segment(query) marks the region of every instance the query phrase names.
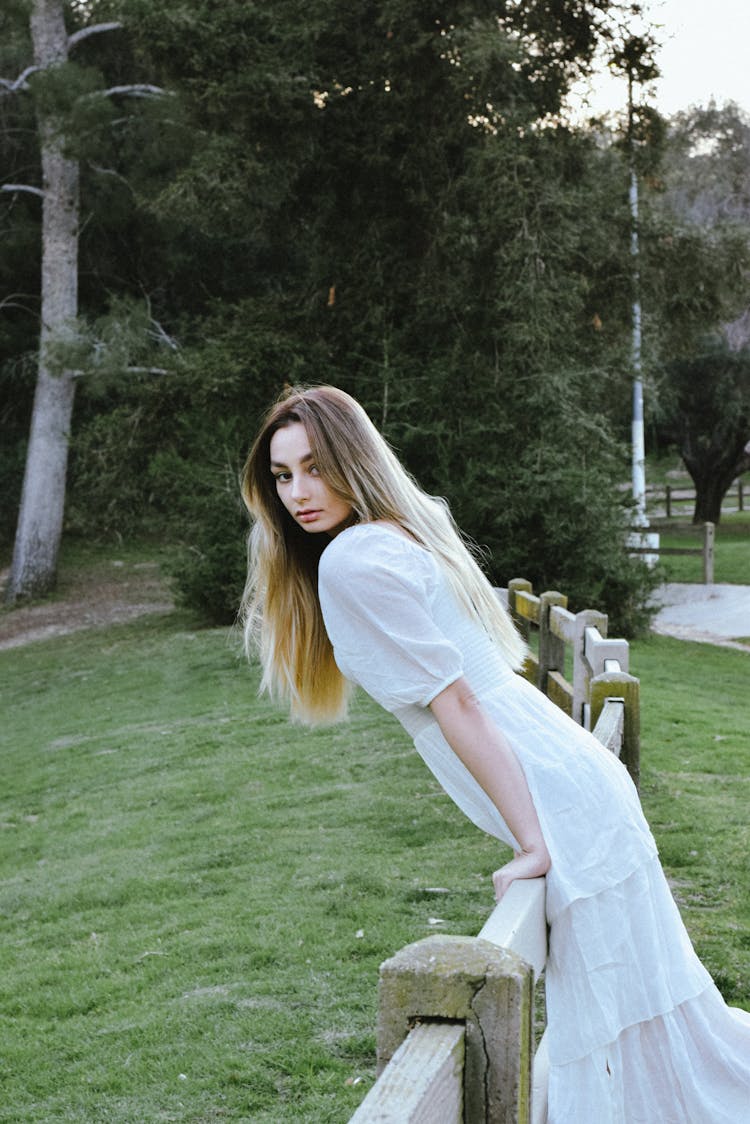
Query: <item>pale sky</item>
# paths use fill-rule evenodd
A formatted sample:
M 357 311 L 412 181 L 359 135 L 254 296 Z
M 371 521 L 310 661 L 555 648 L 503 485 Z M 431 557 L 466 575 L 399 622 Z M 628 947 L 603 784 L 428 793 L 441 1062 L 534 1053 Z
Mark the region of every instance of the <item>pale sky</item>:
M 750 113 L 750 0 L 646 0 L 644 6 L 655 23 L 661 25 L 658 35 L 663 45 L 657 57 L 662 74 L 655 86 L 655 104 L 663 114 L 670 115 L 693 105 L 705 105 L 713 97 L 720 105 L 731 99 Z M 605 76 L 597 82 L 592 103 L 592 112 L 618 111 L 624 109 L 627 93 L 626 80 Z

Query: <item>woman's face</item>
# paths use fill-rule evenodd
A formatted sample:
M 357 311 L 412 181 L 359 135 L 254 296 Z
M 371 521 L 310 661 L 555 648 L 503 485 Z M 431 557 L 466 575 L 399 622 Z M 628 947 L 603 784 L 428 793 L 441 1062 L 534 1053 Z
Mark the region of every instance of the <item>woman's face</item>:
M 270 442 L 270 469 L 275 479 L 277 492 L 284 506 L 298 524 L 308 532 L 325 533 L 332 537 L 352 522 L 353 508 L 332 491 L 321 476 L 312 456 L 309 440 L 303 423 L 295 422 L 275 431 Z

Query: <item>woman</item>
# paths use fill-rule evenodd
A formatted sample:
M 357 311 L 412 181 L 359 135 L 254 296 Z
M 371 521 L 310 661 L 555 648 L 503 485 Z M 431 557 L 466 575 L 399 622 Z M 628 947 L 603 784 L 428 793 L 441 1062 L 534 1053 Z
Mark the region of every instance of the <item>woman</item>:
M 498 900 L 513 880 L 546 874 L 550 941 L 546 980 L 550 1075 L 548 1120 L 556 1124 L 742 1124 L 750 1118 L 750 1015 L 727 1008 L 693 951 L 659 865 L 656 848 L 624 766 L 515 672 L 524 660 L 524 645 L 451 520 L 446 505 L 419 490 L 356 401 L 334 387 L 291 390 L 271 409 L 249 456 L 241 489 L 253 522 L 244 612 L 248 645 L 259 644 L 264 688 L 290 705 L 293 716 L 308 722 L 343 717 L 351 683 L 357 683 L 400 720 L 444 789 L 478 826 L 512 846 L 516 856 L 492 876 Z

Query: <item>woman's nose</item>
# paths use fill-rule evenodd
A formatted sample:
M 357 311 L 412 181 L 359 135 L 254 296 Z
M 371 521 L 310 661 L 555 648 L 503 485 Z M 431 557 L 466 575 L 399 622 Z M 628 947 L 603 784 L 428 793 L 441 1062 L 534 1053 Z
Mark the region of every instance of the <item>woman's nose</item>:
M 294 475 L 292 480 L 291 493 L 293 499 L 298 500 L 306 498 L 306 491 L 304 479 L 302 476 L 298 476 Z

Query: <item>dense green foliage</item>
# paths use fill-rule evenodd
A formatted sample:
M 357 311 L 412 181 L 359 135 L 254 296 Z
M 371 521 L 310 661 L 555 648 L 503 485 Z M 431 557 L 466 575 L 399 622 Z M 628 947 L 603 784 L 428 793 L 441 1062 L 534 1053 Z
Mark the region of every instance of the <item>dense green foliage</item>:
M 290 727 L 283 715 L 255 696 L 255 682 L 225 630 L 195 632 L 193 620 L 178 614 L 71 636 L 0 653 L 3 783 L 0 801 L 0 1052 L 3 1058 L 1 1120 L 16 1122 L 179 1121 L 188 1124 L 224 1119 L 262 1124 L 330 1124 L 347 1119 L 374 1078 L 377 971 L 381 961 L 405 944 L 434 932 L 476 935 L 492 906 L 491 871 L 503 860 L 497 842 L 482 834 L 442 795 L 394 721 L 362 697 L 349 724 L 317 732 Z M 747 653 L 656 638 L 633 648 L 631 666 L 642 681 L 642 799 L 692 938 L 728 1002 L 750 1007 L 748 846 Z
M 558 115 L 569 84 L 611 40 L 626 5 L 594 0 L 578 4 L 460 0 L 436 9 L 420 0 L 359 5 L 327 0 L 312 9 L 294 0 L 272 5 L 98 0 L 69 8 L 69 26 L 118 17 L 123 29 L 83 40 L 65 71 L 31 83 L 31 93 L 0 97 L 7 118 L 0 145 L 15 178 L 34 182 L 33 100 L 52 98 L 65 119 L 67 144 L 82 167 L 80 384 L 73 432 L 67 528 L 87 535 L 120 536 L 155 529 L 185 546 L 178 577 L 184 597 L 218 621 L 232 615 L 241 587 L 245 538 L 233 484 L 261 413 L 286 382 L 331 382 L 356 394 L 425 488 L 447 496 L 464 530 L 489 549 L 492 578 L 501 582 L 518 573 L 609 611 L 617 631 L 637 628 L 650 578 L 621 548 L 629 513 L 615 486 L 627 475 L 628 339 L 631 294 L 626 170 L 618 144 L 599 130 L 572 129 Z M 10 538 L 31 399 L 31 382 L 18 376 L 34 346 L 34 317 L 3 309 L 0 327 L 0 403 L 9 439 L 1 458 L 3 540 Z M 13 195 L 1 218 L 10 236 L 0 258 L 0 283 L 8 290 L 15 259 L 23 259 L 25 289 L 35 293 L 38 202 Z M 661 217 L 644 240 L 644 282 L 659 308 L 677 299 L 656 268 L 666 235 Z M 134 81 L 155 83 L 170 95 L 127 105 L 91 93 Z M 1 61 L 10 74 L 22 69 L 25 40 L 17 8 L 2 17 L 9 34 Z M 646 113 L 640 151 L 657 131 Z M 710 318 L 717 306 L 706 296 L 700 314 Z

